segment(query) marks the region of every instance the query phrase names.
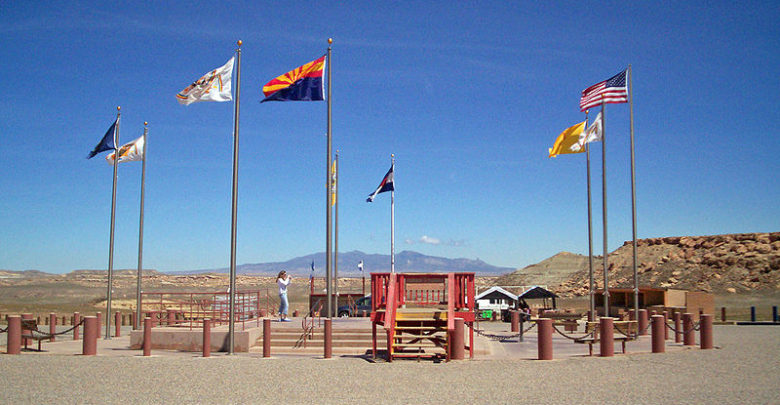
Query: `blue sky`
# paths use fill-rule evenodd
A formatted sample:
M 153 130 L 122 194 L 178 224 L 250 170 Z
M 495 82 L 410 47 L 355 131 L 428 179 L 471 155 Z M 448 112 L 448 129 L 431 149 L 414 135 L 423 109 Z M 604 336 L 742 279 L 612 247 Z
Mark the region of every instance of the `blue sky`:
M 329 36 L 333 38 L 333 146 L 340 151 L 340 249 L 389 254 L 390 196 L 382 193 L 371 205 L 365 202 L 389 167 L 391 152 L 396 155 L 396 251 L 408 249 L 435 256 L 479 258 L 497 266 L 525 267 L 563 250 L 587 254 L 585 162 L 583 154 L 547 159 L 547 149 L 563 129 L 585 118 L 578 108 L 579 91 L 633 65 L 638 237 L 777 231 L 780 227 L 778 172 L 780 109 L 780 5 L 776 2 L 389 2 L 150 2 L 0 3 L 0 69 L 7 93 L 0 101 L 0 269 L 58 271 L 107 268 L 112 169 L 102 158 L 85 159 L 122 107 L 121 143 L 141 136 L 144 121 L 149 121 L 144 267 L 166 271 L 229 266 L 233 103 L 177 104 L 175 94 L 209 70 L 226 63 L 242 39 L 239 189 L 238 264 L 277 261 L 325 250 L 326 103 L 320 102 L 260 103 L 263 83 L 325 53 Z M 631 215 L 628 104 L 608 105 L 606 126 L 609 250 L 631 239 Z M 114 268 L 135 268 L 137 257 L 140 162 L 120 165 Z M 601 253 L 601 147 L 593 152 L 595 250 Z

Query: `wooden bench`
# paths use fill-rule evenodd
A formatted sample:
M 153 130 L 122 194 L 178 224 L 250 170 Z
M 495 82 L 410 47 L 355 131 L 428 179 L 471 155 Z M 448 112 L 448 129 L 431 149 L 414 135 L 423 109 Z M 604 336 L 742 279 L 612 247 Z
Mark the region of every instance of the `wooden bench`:
M 37 330 L 38 325 L 37 320 L 33 319 L 21 319 L 21 328 L 23 332 L 27 332 L 30 334 L 22 334 L 21 338 L 23 339 L 26 350 L 27 348 L 28 339 L 38 341 L 38 352 L 42 351 L 41 346 L 41 341 L 52 339 L 48 336 L 36 336 L 31 332 Z
M 638 335 L 638 325 L 637 321 L 613 321 L 615 332 L 613 339 L 616 341 L 620 341 L 622 346 L 622 353 L 626 354 L 626 342 L 636 340 Z M 592 336 L 574 339 L 574 343 L 584 344 L 588 344 L 589 348 L 589 355 L 593 356 L 593 344 L 600 342 L 599 333 L 599 322 L 586 322 L 586 333 L 589 334 L 592 332 Z

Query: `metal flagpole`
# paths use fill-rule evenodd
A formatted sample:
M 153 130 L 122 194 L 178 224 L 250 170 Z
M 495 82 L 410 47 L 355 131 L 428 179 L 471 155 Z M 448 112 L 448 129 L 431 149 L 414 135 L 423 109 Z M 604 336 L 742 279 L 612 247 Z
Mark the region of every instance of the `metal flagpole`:
M 143 239 L 144 211 L 145 171 L 147 156 L 147 146 L 148 122 L 144 122 L 143 145 L 142 158 L 142 171 L 140 197 L 140 209 L 139 232 L 138 255 L 137 284 L 136 296 L 137 300 L 136 306 L 137 310 L 136 317 L 136 327 L 140 329 L 143 317 L 141 311 L 141 306 L 142 302 L 141 297 L 142 273 L 143 251 Z
M 104 338 L 106 340 L 110 340 L 111 312 L 112 295 L 113 273 L 113 256 L 114 242 L 115 220 L 116 197 L 117 183 L 118 153 L 120 120 L 121 112 L 121 107 L 117 105 L 117 119 L 114 134 L 114 150 L 113 173 L 112 201 L 110 231 L 110 241 L 109 254 L 107 290 L 106 327 Z
M 395 272 L 394 244 L 394 186 L 392 191 L 391 189 L 391 273 Z M 394 176 L 395 178 L 394 169 L 394 154 L 391 154 L 391 165 L 393 172 L 393 186 L 394 184 Z
M 587 194 L 588 216 L 588 234 L 589 256 L 589 304 L 590 320 L 595 321 L 595 315 L 594 276 L 593 267 L 592 218 L 591 180 L 590 159 L 589 142 L 586 142 L 585 146 L 586 150 L 587 174 Z M 588 113 L 586 110 L 586 131 L 587 129 Z
M 338 200 L 339 202 L 338 193 L 338 178 L 339 168 L 338 166 L 339 152 L 337 149 L 335 156 L 333 171 L 334 170 L 333 176 L 334 182 L 332 185 L 333 190 L 332 194 L 335 219 L 334 217 L 334 257 L 333 261 L 334 273 L 334 282 L 335 306 L 337 310 L 339 303 L 338 278 Z
M 634 306 L 635 314 L 638 314 L 639 300 L 638 278 L 637 267 L 637 225 L 636 202 L 635 179 L 634 127 L 633 116 L 633 98 L 632 75 L 631 65 L 629 64 L 628 69 L 630 120 L 631 172 L 632 207 L 632 232 L 633 264 L 634 298 Z
M 332 45 L 333 40 L 329 37 L 328 41 L 327 58 L 327 74 L 328 78 L 327 101 L 327 132 L 326 183 L 326 264 L 326 284 L 327 306 L 327 318 L 332 318 L 332 301 L 331 278 L 332 265 L 331 244 L 331 232 L 332 228 L 331 221 L 331 210 L 332 206 L 331 197 L 331 183 L 332 179 L 331 174 L 332 135 L 331 129 L 331 89 L 332 85 L 331 78 L 332 63 L 331 59 Z
M 607 227 L 607 204 L 606 171 L 605 122 L 605 104 L 602 100 L 602 107 L 601 111 L 602 115 L 602 192 L 603 203 L 602 205 L 603 225 L 603 261 L 604 283 L 604 300 L 605 316 L 610 316 L 609 305 L 608 272 L 608 256 Z
M 232 211 L 231 234 L 230 273 L 229 300 L 229 313 L 228 354 L 234 354 L 235 309 L 236 277 L 236 245 L 237 223 L 238 183 L 239 136 L 239 119 L 240 97 L 241 48 L 242 40 L 237 41 L 238 48 L 236 51 L 237 55 L 236 84 L 235 98 L 234 121 L 233 173 L 232 188 Z

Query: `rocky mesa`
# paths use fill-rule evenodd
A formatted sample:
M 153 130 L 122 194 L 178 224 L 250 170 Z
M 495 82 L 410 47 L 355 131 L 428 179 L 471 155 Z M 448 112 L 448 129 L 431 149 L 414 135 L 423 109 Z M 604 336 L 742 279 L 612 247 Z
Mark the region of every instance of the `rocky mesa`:
M 752 292 L 766 290 L 780 290 L 780 232 L 699 236 L 660 237 L 637 240 L 637 261 L 638 285 L 643 286 L 697 290 L 718 293 Z M 588 257 L 564 252 L 544 261 L 509 274 L 497 280 L 498 285 L 523 284 L 547 284 L 550 289 L 564 296 L 587 296 L 589 283 Z M 608 255 L 608 275 L 610 287 L 633 287 L 633 249 L 631 240 Z M 594 257 L 594 277 L 598 288 L 603 287 L 603 265 L 602 256 Z M 543 265 L 549 269 L 552 277 L 538 274 L 538 266 Z

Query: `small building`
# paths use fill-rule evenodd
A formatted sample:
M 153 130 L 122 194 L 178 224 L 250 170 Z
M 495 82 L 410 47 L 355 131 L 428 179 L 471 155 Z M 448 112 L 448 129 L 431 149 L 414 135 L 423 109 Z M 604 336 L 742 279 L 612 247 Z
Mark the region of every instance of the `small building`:
M 557 295 L 554 293 L 540 286 L 533 286 L 517 296 L 521 307 L 529 308 L 525 300 L 534 299 L 539 299 L 543 300 L 542 309 L 557 309 L 557 305 L 556 301 Z M 548 299 L 552 301 L 548 303 Z
M 481 310 L 492 310 L 499 313 L 503 310 L 505 310 L 517 308 L 518 297 L 514 294 L 498 286 L 494 286 L 484 291 L 476 296 L 475 300 L 477 308 Z
M 670 315 L 674 312 L 691 312 L 694 316 L 697 321 L 699 313 L 714 314 L 714 296 L 710 293 L 699 291 L 690 291 L 665 288 L 639 287 L 638 304 L 639 309 L 655 310 L 659 314 L 666 310 Z M 610 288 L 610 316 L 619 316 L 634 308 L 634 292 L 632 288 Z M 603 288 L 595 291 L 594 295 L 597 313 L 604 315 L 604 295 Z

